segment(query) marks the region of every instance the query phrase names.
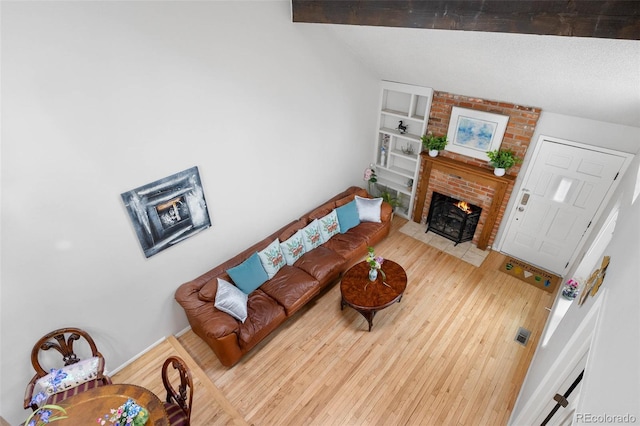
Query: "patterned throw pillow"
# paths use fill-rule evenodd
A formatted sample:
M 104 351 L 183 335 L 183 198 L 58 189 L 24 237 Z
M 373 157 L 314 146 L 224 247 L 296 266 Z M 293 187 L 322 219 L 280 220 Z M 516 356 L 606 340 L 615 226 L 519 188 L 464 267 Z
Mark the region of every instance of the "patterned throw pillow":
M 92 357 L 64 367 L 60 369 L 51 369 L 50 373 L 36 381 L 33 392 L 34 398 L 39 405 L 46 400 L 46 398 L 54 394 L 65 391 L 97 378 L 99 362 L 99 357 Z M 45 398 L 36 399 L 37 394 L 43 394 Z
M 314 219 L 314 220 L 301 230 L 303 238 L 303 244 L 306 252 L 310 251 L 322 244 L 322 239 L 319 228 L 318 223 L 318 219 Z
M 258 255 L 263 266 L 267 274 L 269 279 L 273 278 L 280 268 L 286 264 L 286 261 L 284 257 L 280 247 L 280 243 L 279 239 L 275 239 L 271 244 L 261 251 L 258 252 Z
M 336 211 L 334 208 L 330 213 L 323 217 L 319 219 L 319 227 L 323 242 L 327 242 L 332 236 L 337 234 L 340 232 L 340 228 Z
M 218 309 L 234 317 L 244 323 L 247 317 L 247 306 L 248 296 L 235 286 L 232 284 L 222 279 L 218 278 L 217 280 L 218 284 L 214 306 Z
M 303 241 L 302 230 L 298 230 L 297 232 L 288 239 L 280 244 L 281 250 L 283 253 L 287 265 L 292 265 L 305 253 L 305 249 Z

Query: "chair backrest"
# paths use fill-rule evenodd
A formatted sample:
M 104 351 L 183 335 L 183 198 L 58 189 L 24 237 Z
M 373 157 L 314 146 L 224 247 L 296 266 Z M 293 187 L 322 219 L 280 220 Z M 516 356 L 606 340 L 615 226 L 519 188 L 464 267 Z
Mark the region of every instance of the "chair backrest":
M 167 391 L 166 403 L 173 403 L 180 406 L 184 412 L 187 419 L 187 423 L 190 422 L 193 394 L 193 383 L 190 371 L 185 362 L 180 357 L 172 356 L 165 360 L 162 369 L 162 378 L 164 386 Z M 179 373 L 180 383 L 176 391 L 170 381 L 168 368 L 171 366 Z
M 47 351 L 53 348 L 60 353 L 65 367 L 66 366 L 77 363 L 81 360 L 74 350 L 74 342 L 84 339 L 90 348 L 92 356 L 104 359 L 102 355 L 98 350 L 94 341 L 90 335 L 85 331 L 77 328 L 62 328 L 51 332 L 39 339 L 32 349 L 31 357 L 31 361 L 36 373 L 40 378 L 50 373 L 41 364 L 39 356 L 41 351 Z
M 77 363 L 82 360 L 80 356 L 97 358 L 97 368 L 95 380 L 103 382 L 104 384 L 111 383 L 110 377 L 104 375 L 104 358 L 98 350 L 94 341 L 90 335 L 84 330 L 77 328 L 70 327 L 55 330 L 48 333 L 39 339 L 35 344 L 31 353 L 31 361 L 35 374 L 27 386 L 27 391 L 25 395 L 25 408 L 37 408 L 31 402 L 34 386 L 38 380 L 48 375 L 52 368 L 63 368 Z M 81 353 L 73 346 L 76 342 L 80 344 Z M 62 359 L 52 356 L 56 350 L 60 355 Z M 51 348 L 55 351 L 48 352 Z

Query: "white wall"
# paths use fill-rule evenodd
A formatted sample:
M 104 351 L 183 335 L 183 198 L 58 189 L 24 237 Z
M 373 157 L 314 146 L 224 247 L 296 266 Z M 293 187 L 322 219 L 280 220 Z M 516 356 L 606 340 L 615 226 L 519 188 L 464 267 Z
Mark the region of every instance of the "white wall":
M 14 425 L 27 416 L 22 407 L 23 389 L 33 373 L 29 359 L 32 344 L 46 332 L 62 326 L 78 326 L 91 332 L 112 370 L 161 338 L 187 327 L 186 317 L 172 297 L 176 288 L 349 186 L 362 184 L 362 172 L 370 161 L 379 91 L 378 80 L 316 27 L 291 24 L 289 2 L 252 2 L 2 2 L 2 223 L 1 374 L 0 413 Z M 121 193 L 195 165 L 199 167 L 213 227 L 146 260 L 119 197 Z
M 612 257 L 603 285 L 606 291 L 596 326 L 584 378 L 577 412 L 582 414 L 601 415 L 634 415 L 640 422 L 640 363 L 640 289 L 638 285 L 640 250 L 639 200 L 632 204 L 640 162 L 640 156 L 636 155 L 607 207 L 598 221 L 574 265 L 570 266 L 569 277 L 577 266 L 583 254 L 589 247 L 603 225 L 616 200 L 620 200 L 619 216 L 611 242 L 604 253 Z M 595 298 L 590 298 L 581 306 L 574 302 L 571 306 L 546 345 L 538 347 L 513 411 L 512 422 L 529 409 L 539 387 L 573 335 L 585 318 L 597 299 L 603 297 L 604 292 L 599 292 Z M 620 126 L 552 114 L 538 126 L 536 134 L 542 134 L 629 152 L 638 152 L 639 128 Z

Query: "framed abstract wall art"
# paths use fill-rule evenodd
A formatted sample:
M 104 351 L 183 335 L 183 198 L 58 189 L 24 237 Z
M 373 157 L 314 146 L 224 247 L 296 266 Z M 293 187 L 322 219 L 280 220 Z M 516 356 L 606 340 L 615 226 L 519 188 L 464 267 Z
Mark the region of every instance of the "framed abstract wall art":
M 447 135 L 448 143 L 445 148 L 446 150 L 482 160 L 488 161 L 487 152 L 495 150 L 500 147 L 505 132 L 509 117 L 504 115 L 462 108 L 453 106 Z
M 123 193 L 121 197 L 131 220 L 144 253 L 147 258 L 198 233 L 211 225 L 198 168 L 193 167 L 186 170 Z

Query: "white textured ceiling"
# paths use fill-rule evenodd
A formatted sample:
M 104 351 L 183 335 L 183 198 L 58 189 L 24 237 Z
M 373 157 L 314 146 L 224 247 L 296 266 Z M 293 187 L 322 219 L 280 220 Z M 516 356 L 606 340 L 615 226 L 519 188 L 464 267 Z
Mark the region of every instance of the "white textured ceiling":
M 360 58 L 380 79 L 427 86 L 438 90 L 462 95 L 537 107 L 545 111 L 636 127 L 640 127 L 640 41 L 480 32 L 338 25 L 323 25 Z

